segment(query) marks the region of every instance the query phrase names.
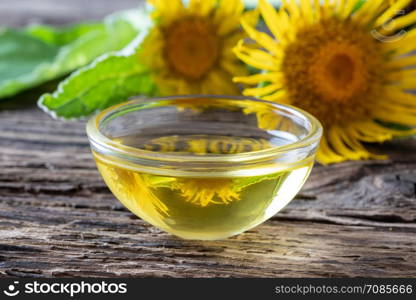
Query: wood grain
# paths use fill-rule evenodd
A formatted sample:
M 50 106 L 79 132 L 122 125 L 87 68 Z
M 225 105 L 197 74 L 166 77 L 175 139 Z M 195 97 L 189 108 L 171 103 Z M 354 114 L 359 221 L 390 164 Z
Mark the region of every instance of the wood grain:
M 352 162 L 325 167 L 317 166 L 301 194 L 283 211 L 264 224 L 246 233 L 224 241 L 200 242 L 179 240 L 148 225 L 124 209 L 110 193 L 98 174 L 90 154 L 83 122 L 65 123 L 53 120 L 35 108 L 0 111 L 0 257 L 0 276 L 70 277 L 75 276 L 150 276 L 185 277 L 203 276 L 210 277 L 361 276 L 416 276 L 416 197 L 416 141 L 401 141 L 377 147 L 377 151 L 389 152 L 392 159 L 387 161 Z
M 130 213 L 114 198 L 100 178 L 90 154 L 83 122 L 64 123 L 50 119 L 33 105 L 39 92 L 52 87 L 47 86 L 24 93 L 0 105 L 0 277 L 73 277 L 77 276 L 104 277 L 316 277 L 415 277 L 416 271 L 416 140 L 400 140 L 382 145 L 373 145 L 374 151 L 389 153 L 391 160 L 379 161 L 351 162 L 323 167 L 316 167 L 301 194 L 283 211 L 264 224 L 244 234 L 223 241 L 201 242 L 180 240 L 145 223 Z M 89 17 L 80 7 L 102 6 L 110 10 L 133 1 L 106 1 L 100 0 L 78 1 L 59 1 L 41 0 L 38 7 L 5 6 L 5 1 L 0 1 L 0 17 L 13 25 L 22 24 L 32 15 L 41 16 L 40 20 L 57 23 Z M 50 10 L 59 5 L 67 5 L 56 21 Z M 102 11 L 90 14 L 99 18 Z

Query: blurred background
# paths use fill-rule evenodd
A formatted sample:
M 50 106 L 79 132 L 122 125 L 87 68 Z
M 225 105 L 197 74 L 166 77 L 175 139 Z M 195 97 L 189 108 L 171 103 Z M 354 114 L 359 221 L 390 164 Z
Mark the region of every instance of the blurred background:
M 85 20 L 98 20 L 114 11 L 126 9 L 130 9 L 136 6 L 142 5 L 146 0 L 56 0 L 0 0 L 0 25 L 6 25 L 15 27 L 34 23 L 65 24 Z M 416 8 L 416 0 L 414 0 L 412 5 L 408 10 L 412 10 Z M 246 3 L 253 5 L 257 0 L 246 0 Z M 281 1 L 273 0 L 276 3 Z
M 14 27 L 36 23 L 59 24 L 65 24 L 79 21 L 90 20 L 98 20 L 111 13 L 118 10 L 129 9 L 136 7 L 144 2 L 143 0 L 54 0 L 19 0 L 15 1 L 9 0 L 0 0 L 0 25 L 5 25 Z

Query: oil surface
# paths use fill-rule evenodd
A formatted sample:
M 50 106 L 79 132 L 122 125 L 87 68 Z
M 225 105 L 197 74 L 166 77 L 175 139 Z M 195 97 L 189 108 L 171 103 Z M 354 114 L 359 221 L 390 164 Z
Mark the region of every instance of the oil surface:
M 207 173 L 201 177 L 177 177 L 170 175 L 171 170 L 166 170 L 166 175 L 144 173 L 139 169 L 125 166 L 121 163 L 113 163 L 101 154 L 94 152 L 94 156 L 99 170 L 107 184 L 116 197 L 131 211 L 138 216 L 157 227 L 181 237 L 191 239 L 221 239 L 240 233 L 261 223 L 272 216 L 286 205 L 297 193 L 306 179 L 312 167 L 313 160 L 309 159 L 293 167 L 281 167 L 278 172 L 269 172 L 259 175 L 242 177 L 224 176 L 220 177 Z M 134 135 L 118 138 L 113 140 L 119 143 L 157 152 L 178 152 L 196 155 L 229 154 L 262 150 L 274 146 L 267 140 L 243 138 L 214 136 L 169 136 L 138 142 Z

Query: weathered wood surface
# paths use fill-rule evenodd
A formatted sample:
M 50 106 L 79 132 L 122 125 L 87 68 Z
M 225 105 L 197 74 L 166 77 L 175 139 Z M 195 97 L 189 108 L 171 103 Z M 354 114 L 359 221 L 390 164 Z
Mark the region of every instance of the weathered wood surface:
M 301 194 L 286 209 L 264 224 L 244 234 L 223 241 L 201 242 L 180 240 L 145 223 L 127 211 L 110 193 L 98 174 L 90 154 L 82 122 L 64 123 L 50 119 L 33 105 L 39 90 L 29 92 L 0 105 L 0 277 L 16 276 L 21 277 L 126 276 L 189 277 L 318 277 L 362 276 L 375 277 L 415 277 L 416 271 L 416 140 L 403 140 L 374 147 L 375 151 L 389 152 L 391 159 L 387 161 L 350 162 L 326 167 L 316 167 Z M 91 0 L 84 3 L 105 2 L 101 0 Z

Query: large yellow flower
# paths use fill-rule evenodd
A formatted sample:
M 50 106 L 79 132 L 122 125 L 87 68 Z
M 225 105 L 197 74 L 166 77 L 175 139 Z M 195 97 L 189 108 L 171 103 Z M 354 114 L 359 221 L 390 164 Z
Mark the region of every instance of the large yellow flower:
M 408 91 L 416 88 L 416 56 L 413 52 L 416 48 L 416 30 L 404 29 L 416 22 L 416 11 L 400 16 L 400 11 L 412 1 L 408 0 L 389 1 L 377 0 L 366 1 L 358 10 L 359 0 L 322 1 L 302 0 L 284 0 L 281 9 L 275 10 L 266 0 L 259 0 L 259 10 L 267 26 L 274 37 L 258 31 L 251 25 L 255 11 L 242 18 L 242 24 L 247 33 L 256 43 L 245 44 L 242 40 L 235 49 L 239 59 L 263 71 L 255 75 L 235 78 L 234 81 L 256 86 L 245 89 L 244 94 L 278 102 L 291 104 L 302 108 L 316 116 L 324 124 L 325 132 L 317 157 L 318 161 L 325 163 L 374 158 L 383 158 L 366 151 L 362 142 L 382 142 L 399 135 L 408 134 L 413 130 L 402 131 L 381 125 L 391 123 L 416 126 L 416 96 Z M 265 116 L 258 112 L 258 118 Z
M 184 94 L 238 94 L 239 90 L 232 80 L 232 76 L 240 76 L 245 74 L 245 68 L 235 55 L 232 50 L 238 40 L 245 36 L 241 29 L 240 19 L 244 6 L 241 0 L 225 0 L 219 2 L 215 0 L 190 0 L 188 6 L 184 5 L 181 0 L 149 0 L 155 9 L 152 15 L 155 25 L 144 42 L 141 53 L 144 62 L 148 64 L 161 93 L 165 95 Z

